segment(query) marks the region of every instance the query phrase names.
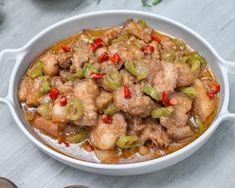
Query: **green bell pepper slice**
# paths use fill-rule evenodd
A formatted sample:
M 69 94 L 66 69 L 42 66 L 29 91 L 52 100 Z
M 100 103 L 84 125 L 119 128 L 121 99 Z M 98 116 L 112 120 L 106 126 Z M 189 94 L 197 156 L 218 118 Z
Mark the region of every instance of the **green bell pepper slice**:
M 119 148 L 124 149 L 135 148 L 133 147 L 139 146 L 139 140 L 137 136 L 135 135 L 124 135 L 120 137 L 119 138 L 116 142 L 116 144 Z
M 145 20 L 144 19 L 140 19 L 140 21 L 139 19 L 137 23 L 141 24 L 142 26 L 147 27 L 147 24 Z
M 117 110 L 113 103 L 111 104 L 105 109 L 104 113 L 111 116 L 115 114 L 117 111 Z
M 70 142 L 68 143 L 79 143 L 85 140 L 88 136 L 87 132 L 85 130 L 81 130 L 78 134 L 67 136 L 66 135 L 66 140 Z
M 42 71 L 43 62 L 41 61 L 40 61 L 36 62 L 36 63 L 32 68 L 30 71 L 29 76 L 33 79 L 37 78 L 38 77 L 43 75 L 43 69 Z
M 154 99 L 158 101 L 161 100 L 161 97 L 158 91 L 153 87 L 148 84 L 144 81 L 141 82 L 141 87 L 143 92 L 148 95 Z
M 39 105 L 36 110 L 37 110 L 37 111 L 40 115 L 46 119 L 49 119 L 47 120 L 51 119 L 51 112 L 52 108 L 51 107 L 48 103 L 44 103 L 44 104 Z
M 93 72 L 97 73 L 98 72 L 97 68 L 93 65 L 89 63 L 85 63 L 84 67 L 83 68 L 83 74 L 85 78 L 90 78 L 90 74 Z
M 106 74 L 104 77 L 104 84 L 111 89 L 116 89 L 122 86 L 123 83 L 122 78 L 119 72 L 116 70 L 109 74 Z
M 142 64 L 140 63 L 136 63 L 134 66 L 134 63 L 129 61 L 130 62 L 127 62 L 124 64 L 126 69 L 139 80 L 141 80 L 147 77 L 149 73 L 147 68 Z
M 66 114 L 68 119 L 72 121 L 76 121 L 80 119 L 82 117 L 84 110 L 83 102 L 78 98 L 76 97 L 73 97 L 69 98 L 67 105 L 65 107 Z
M 193 53 L 189 55 L 187 61 L 185 62 L 191 65 L 191 71 L 193 72 L 197 71 L 200 67 L 202 65 L 207 66 L 207 63 L 204 57 L 203 57 L 196 52 Z
M 166 108 L 161 108 L 155 109 L 151 111 L 151 117 L 154 118 L 159 118 L 164 116 L 168 116 L 174 111 L 173 107 L 164 107 Z
M 42 76 L 42 79 L 40 85 L 40 96 L 41 96 L 49 92 L 50 90 L 50 78 L 47 76 Z
M 190 97 L 190 98 L 194 98 L 197 94 L 196 89 L 193 87 L 184 87 L 179 90 L 184 93 Z
M 76 73 L 72 74 L 69 78 L 70 81 L 75 81 L 75 80 L 83 78 L 84 74 L 84 71 L 80 68 L 79 68 Z

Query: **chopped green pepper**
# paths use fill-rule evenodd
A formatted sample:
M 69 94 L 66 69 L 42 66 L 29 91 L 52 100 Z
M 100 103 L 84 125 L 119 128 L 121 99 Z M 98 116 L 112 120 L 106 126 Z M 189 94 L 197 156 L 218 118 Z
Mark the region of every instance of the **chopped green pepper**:
M 195 59 L 196 60 L 191 60 L 191 72 L 194 72 L 198 70 L 199 69 L 201 64 L 200 61 Z
M 70 142 L 71 143 L 79 143 L 83 141 L 87 138 L 87 132 L 85 130 L 81 130 L 78 134 L 67 136 L 66 135 L 66 140 Z
M 198 52 L 194 52 L 191 56 L 194 58 L 199 60 L 202 65 L 206 66 L 207 64 L 207 63 L 204 57 L 201 56 Z
M 51 117 L 51 110 L 52 110 L 50 105 L 47 103 L 46 103 L 39 105 L 37 108 L 37 112 L 43 117 L 47 119 L 50 119 Z
M 174 38 L 173 40 L 176 44 L 178 48 L 179 46 L 180 50 L 186 50 L 187 48 L 187 44 L 186 46 L 185 42 L 178 38 Z
M 51 79 L 47 76 L 42 76 L 42 79 L 40 85 L 40 94 L 41 96 L 49 92 L 50 90 L 50 84 L 49 79 Z
M 93 72 L 97 73 L 98 72 L 95 66 L 89 63 L 85 63 L 84 67 L 83 68 L 83 74 L 85 78 L 90 78 L 90 74 Z
M 131 41 L 131 44 L 137 47 L 137 48 L 141 48 L 141 45 L 138 39 L 135 39 Z
M 72 121 L 76 121 L 80 119 L 83 114 L 84 110 L 83 104 L 81 100 L 80 99 L 75 97 L 71 97 L 68 101 L 67 105 L 65 107 L 66 112 L 68 119 L 70 119 Z
M 206 127 L 203 123 L 198 116 L 191 116 L 189 120 L 189 124 L 194 131 L 199 134 L 201 134 L 205 131 Z
M 193 87 L 184 87 L 179 90 L 184 93 L 190 97 L 193 98 L 195 97 L 197 93 L 195 88 Z
M 147 27 L 146 21 L 144 19 L 140 19 L 139 21 L 138 19 L 138 23 L 145 27 Z
M 200 134 L 203 133 L 206 127 L 205 126 L 202 122 L 199 117 L 195 117 L 194 120 L 195 118 L 195 123 L 197 126 L 198 131 Z
M 153 87 L 148 84 L 144 81 L 142 81 L 141 84 L 142 91 L 153 98 L 153 99 L 157 100 L 161 100 L 161 97 L 157 90 Z
M 32 79 L 36 79 L 35 78 L 40 76 L 43 75 L 43 69 L 42 71 L 43 62 L 42 61 L 38 61 L 32 68 L 30 71 L 29 75 Z
M 122 78 L 119 72 L 116 70 L 109 74 L 106 74 L 104 77 L 104 84 L 111 89 L 116 89 L 122 86 L 123 82 L 122 83 Z
M 165 60 L 168 62 L 172 63 L 175 59 L 176 55 L 174 50 L 171 50 L 169 53 L 165 54 Z
M 139 145 L 139 141 L 137 136 L 135 135 L 122 135 L 116 142 L 116 144 L 119 148 L 124 149 L 133 148 Z
M 111 104 L 105 109 L 104 113 L 111 116 L 115 114 L 117 111 L 117 110 L 113 103 Z
M 149 73 L 146 67 L 140 63 L 135 63 L 135 64 L 129 61 L 130 62 L 126 62 L 125 64 L 125 68 L 132 74 L 137 77 L 138 80 L 141 80 L 147 77 Z
M 185 63 L 188 59 L 190 57 L 186 56 L 180 56 L 179 59 L 180 62 Z
M 166 108 L 161 108 L 155 109 L 151 111 L 151 117 L 154 118 L 159 118 L 163 116 L 168 116 L 174 111 L 173 107 L 164 107 Z
M 205 66 L 207 65 L 207 63 L 205 59 L 196 52 L 193 53 L 189 55 L 187 61 L 185 62 L 191 65 L 191 71 L 194 72 L 200 68 L 201 64 Z
M 72 74 L 69 78 L 69 80 L 74 81 L 78 79 L 81 79 L 84 75 L 83 74 L 83 70 L 80 68 L 79 68 L 76 73 Z
M 129 38 L 128 33 L 124 31 L 122 35 L 117 38 L 111 41 L 113 42 L 110 43 L 114 44 L 114 43 L 127 41 Z
M 94 41 L 93 42 L 94 38 L 91 34 L 89 40 L 88 38 L 88 43 L 93 43 Z

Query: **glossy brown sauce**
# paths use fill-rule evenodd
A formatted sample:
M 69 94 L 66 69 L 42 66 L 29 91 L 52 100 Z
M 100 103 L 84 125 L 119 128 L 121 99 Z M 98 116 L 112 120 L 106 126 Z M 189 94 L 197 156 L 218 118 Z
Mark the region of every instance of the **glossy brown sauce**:
M 139 162 L 156 158 L 160 157 L 178 150 L 183 147 L 189 144 L 194 140 L 198 138 L 208 128 L 215 118 L 217 113 L 219 102 L 219 96 L 216 97 L 217 103 L 215 109 L 207 119 L 204 123 L 204 127 L 205 127 L 203 131 L 199 133 L 194 132 L 194 134 L 190 140 L 186 140 L 180 143 L 172 143 L 166 148 L 155 149 L 149 144 L 141 148 L 135 148 L 126 150 L 122 150 L 116 149 L 112 151 L 112 157 L 107 161 L 101 161 L 104 163 L 128 163 Z M 21 103 L 22 108 L 24 116 L 28 125 L 32 130 L 35 136 L 49 147 L 54 150 L 60 153 L 76 159 L 92 162 L 101 162 L 97 158 L 94 152 L 94 148 L 91 145 L 88 140 L 86 140 L 79 144 L 70 144 L 69 148 L 63 144 L 59 144 L 58 141 L 32 127 L 32 123 L 33 113 L 31 112 L 36 109 L 24 109 L 25 104 Z M 61 46 L 65 45 L 79 38 L 81 34 L 81 32 L 77 34 L 69 37 L 55 44 L 43 52 L 42 54 L 48 51 L 53 51 L 55 52 L 62 48 Z M 101 29 L 85 30 L 81 31 L 87 33 L 93 37 L 100 37 L 108 28 L 103 28 Z M 215 78 L 212 72 L 209 67 L 208 67 L 203 70 L 201 74 L 201 78 L 207 78 L 215 80 Z M 170 36 L 163 33 L 157 32 L 159 34 L 163 36 Z M 34 61 L 36 62 L 37 57 Z

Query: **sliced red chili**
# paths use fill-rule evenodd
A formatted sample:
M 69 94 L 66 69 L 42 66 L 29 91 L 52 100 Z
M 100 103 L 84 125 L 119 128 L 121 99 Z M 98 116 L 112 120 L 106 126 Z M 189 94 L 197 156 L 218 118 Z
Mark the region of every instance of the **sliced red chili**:
M 108 52 L 104 52 L 100 55 L 99 59 L 101 63 L 108 60 L 109 56 L 108 57 Z
M 215 83 L 211 85 L 211 92 L 215 94 L 219 92 L 220 90 L 220 85 L 217 83 Z
M 108 115 L 103 115 L 102 118 L 103 122 L 106 123 L 111 123 L 112 121 L 112 116 Z
M 59 90 L 56 88 L 51 88 L 50 90 L 49 97 L 52 99 L 56 99 L 58 96 Z
M 62 48 L 64 52 L 70 52 L 72 49 L 70 47 L 63 45 L 65 46 L 60 47 Z
M 99 73 L 92 72 L 90 76 L 91 78 L 96 80 L 97 79 L 103 78 L 103 74 Z
M 62 96 L 60 99 L 60 104 L 61 106 L 65 106 L 67 103 L 67 97 L 66 96 Z
M 94 42 L 97 46 L 98 47 L 103 47 L 104 45 L 103 39 L 101 38 L 97 38 L 93 40 Z
M 115 64 L 119 63 L 120 59 L 120 57 L 118 53 L 116 53 L 112 55 L 111 60 L 112 63 Z
M 215 93 L 214 93 L 210 91 L 207 93 L 207 94 L 210 99 L 214 99 L 215 97 Z
M 65 141 L 63 142 L 66 147 L 69 147 L 70 145 L 71 144 L 67 141 Z
M 161 39 L 158 34 L 154 33 L 151 35 L 152 40 L 154 40 L 158 42 L 159 44 L 161 41 Z
M 124 98 L 126 99 L 130 99 L 131 98 L 131 94 L 130 90 L 127 85 L 124 85 Z
M 170 106 L 173 106 L 177 104 L 178 102 L 176 98 L 171 98 L 171 100 L 170 98 L 168 102 Z
M 95 52 L 96 51 L 98 47 L 97 46 L 94 42 L 90 43 L 89 44 L 89 45 L 93 52 Z
M 166 91 L 162 93 L 162 102 L 165 106 L 168 102 L 168 100 L 169 92 L 166 92 Z
M 145 46 L 140 49 L 145 53 L 153 53 L 155 49 L 154 46 L 148 45 Z

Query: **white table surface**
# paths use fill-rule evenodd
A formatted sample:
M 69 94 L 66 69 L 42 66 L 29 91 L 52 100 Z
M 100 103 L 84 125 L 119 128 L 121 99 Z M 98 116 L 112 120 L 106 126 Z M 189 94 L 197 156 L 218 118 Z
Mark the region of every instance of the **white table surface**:
M 55 188 L 73 184 L 81 184 L 96 188 L 110 187 L 114 188 L 129 187 L 133 188 L 142 187 L 167 187 L 172 188 L 211 187 L 215 188 L 220 187 L 235 187 L 235 122 L 223 122 L 210 140 L 202 148 L 189 158 L 178 164 L 169 168 L 150 174 L 128 177 L 114 177 L 98 175 L 83 172 L 64 165 L 51 158 L 37 149 L 18 128 L 13 119 L 7 106 L 0 104 L 0 175 L 10 179 L 20 187 L 27 188 L 33 188 L 42 187 Z M 90 0 L 0 0 L 0 50 L 7 48 L 17 48 L 23 45 L 40 31 L 62 19 L 75 15 L 96 10 L 113 9 L 131 9 L 152 12 L 172 18 L 184 24 L 197 32 L 210 42 L 223 58 L 235 61 L 235 0 L 206 0 L 202 1 L 188 0 L 163 0 L 160 4 L 155 7 L 149 8 L 142 7 L 140 0 L 103 0 L 97 5 L 96 1 Z M 11 64 L 7 65 L 1 65 L 0 72 L 0 90 L 6 88 L 10 77 L 6 75 L 11 69 Z M 234 76 L 230 76 L 231 88 L 232 94 L 235 94 L 234 80 Z M 231 110 L 235 110 L 234 101 L 233 99 L 230 104 Z

